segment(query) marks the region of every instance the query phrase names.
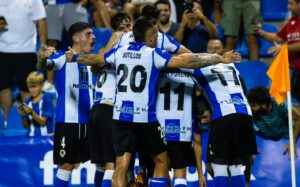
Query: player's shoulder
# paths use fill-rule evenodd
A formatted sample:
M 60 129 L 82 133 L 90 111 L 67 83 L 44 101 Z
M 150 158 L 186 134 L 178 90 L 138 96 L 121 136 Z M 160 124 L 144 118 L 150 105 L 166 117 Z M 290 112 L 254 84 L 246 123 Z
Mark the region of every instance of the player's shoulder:
M 125 33 L 121 36 L 124 38 L 128 38 L 127 39 L 129 38 L 134 39 L 133 31 L 130 31 Z

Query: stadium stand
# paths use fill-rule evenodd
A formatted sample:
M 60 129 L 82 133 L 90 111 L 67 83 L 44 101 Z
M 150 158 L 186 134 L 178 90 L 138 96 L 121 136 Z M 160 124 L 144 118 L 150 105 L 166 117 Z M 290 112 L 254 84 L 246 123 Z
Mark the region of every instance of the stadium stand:
M 266 72 L 268 69 L 268 65 L 267 65 L 263 62 L 257 61 L 259 62 L 251 61 L 243 61 L 243 62 L 236 64 L 236 67 L 239 71 L 241 76 L 244 80 L 247 87 L 247 91 L 248 91 L 257 86 L 260 86 L 269 87 L 270 80 L 269 79 L 266 74 Z
M 4 129 L 4 114 L 2 109 L 0 107 L 0 135 L 1 137 Z
M 267 53 L 268 49 L 272 47 L 273 45 L 273 43 L 263 39 L 262 37 L 259 37 L 259 53 L 260 57 L 271 57 L 274 55 Z M 264 29 L 265 31 L 270 32 L 277 33 L 279 30 L 277 25 L 269 24 L 262 24 L 263 31 Z
M 17 106 L 13 105 L 8 114 L 7 125 L 7 126 L 3 131 L 3 136 L 20 136 L 27 135 L 28 131 L 28 129 L 23 128 L 22 124 L 22 120 L 20 115 L 19 114 L 17 110 Z
M 287 6 L 288 0 L 260 0 L 261 15 L 262 15 L 264 21 L 281 21 L 285 20 L 288 13 L 288 9 Z
M 100 49 L 106 45 L 109 40 L 110 36 L 112 35 L 112 31 L 108 29 L 104 28 L 95 28 L 97 27 L 93 28 L 93 32 L 96 38 L 96 42 L 94 46 L 94 51 L 93 49 L 92 53 L 98 53 L 99 49 Z

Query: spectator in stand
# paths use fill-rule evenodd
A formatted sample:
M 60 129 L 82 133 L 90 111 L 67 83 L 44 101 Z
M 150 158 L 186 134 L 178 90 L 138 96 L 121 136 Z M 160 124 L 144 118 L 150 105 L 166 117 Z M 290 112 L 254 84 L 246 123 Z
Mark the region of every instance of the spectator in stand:
M 62 42 L 62 34 L 64 29 L 67 30 L 69 29 L 71 25 L 77 22 L 88 22 L 88 12 L 84 6 L 87 4 L 88 0 L 47 0 L 47 9 L 46 9 L 48 29 L 48 40 L 47 44 L 52 47 L 57 48 L 58 46 L 58 42 Z M 49 92 L 55 92 L 54 83 L 54 71 L 47 71 L 47 81 L 45 82 L 43 90 Z
M 182 21 L 182 16 L 185 10 L 184 6 L 185 7 L 187 3 L 190 3 L 194 1 L 201 2 L 201 3 L 203 7 L 203 14 L 210 19 L 212 15 L 213 5 L 213 0 L 173 0 L 175 5 L 176 5 L 176 11 L 177 21 L 178 23 Z
M 102 28 L 102 27 L 106 28 L 111 29 L 110 20 L 110 13 L 109 9 L 106 4 L 103 0 L 91 0 L 92 8 L 92 15 L 95 26 L 95 27 Z
M 171 6 L 169 1 L 167 0 L 158 0 L 155 4 L 156 8 L 160 11 L 159 21 L 158 23 L 159 29 L 160 31 L 165 33 L 173 37 L 176 33 L 179 27 L 179 24 L 172 21 L 171 20 L 170 18 L 171 14 Z
M 141 11 L 145 5 L 153 4 L 158 0 L 131 0 L 127 2 L 124 5 L 124 12 L 129 15 L 130 19 L 133 20 L 135 20 L 133 19 L 139 16 Z
M 44 48 L 47 40 L 47 27 L 45 19 L 46 15 L 42 1 L 30 0 L 0 0 L 0 16 L 2 17 L 0 20 L 0 56 L 1 68 L 2 70 L 0 74 L 0 106 L 4 112 L 5 125 L 8 123 L 6 122 L 9 109 L 12 105 L 12 88 L 16 77 L 16 82 L 20 90 L 21 98 L 23 102 L 30 96 L 26 84 L 26 78 L 28 74 L 36 69 L 37 58 L 36 51 L 36 45 L 37 29 L 38 31 L 42 48 Z M 41 49 L 40 53 L 44 51 Z
M 253 115 L 253 120 L 256 133 L 265 138 L 274 140 L 278 140 L 284 138 L 288 138 L 289 134 L 288 119 L 288 113 L 286 104 L 282 104 L 278 105 L 271 97 L 268 89 L 261 87 L 255 87 L 249 92 L 248 96 L 248 100 L 250 104 Z M 293 107 L 292 110 L 292 114 L 295 124 L 293 133 L 294 141 L 294 146 L 296 146 L 297 139 L 299 135 L 300 131 L 300 111 Z M 289 148 L 289 144 L 287 144 L 285 148 L 284 153 L 288 152 L 290 155 Z M 295 153 L 297 153 L 297 149 L 295 149 Z
M 111 18 L 115 16 L 117 14 L 122 11 L 123 8 L 122 3 L 120 0 L 91 0 L 92 8 L 92 15 L 95 27 L 102 28 L 112 29 L 111 22 L 110 23 Z
M 46 136 L 53 133 L 53 126 L 52 119 L 54 111 L 53 106 L 51 99 L 46 95 L 42 94 L 42 89 L 44 81 L 44 77 L 42 73 L 34 71 L 35 72 L 31 72 L 27 78 L 26 82 L 29 92 L 31 96 L 22 104 L 18 107 L 18 111 L 22 117 L 22 123 L 25 128 L 29 128 L 29 136 Z
M 253 4 L 252 0 L 223 0 L 222 4 L 222 8 L 221 25 L 224 31 L 224 35 L 226 36 L 225 51 L 229 51 L 234 49 L 238 40 L 239 35 L 241 27 L 246 36 L 246 40 L 249 47 L 250 60 L 257 61 L 259 60 L 259 52 L 258 54 L 259 48 L 257 38 L 254 34 L 253 29 L 253 23 L 261 22 L 261 18 L 258 11 Z
M 281 30 L 277 34 L 273 33 L 267 32 L 262 29 L 260 24 L 256 25 L 256 29 L 259 35 L 263 38 L 269 41 L 275 41 L 275 47 L 270 48 L 269 53 L 277 53 L 281 50 L 281 45 L 277 43 L 282 43 L 287 42 L 288 46 L 289 59 L 290 67 L 292 68 L 293 72 L 291 83 L 292 92 L 292 96 L 296 98 L 299 102 L 300 100 L 300 45 L 300 0 L 288 0 L 288 7 L 291 12 L 292 16 Z
M 203 15 L 202 10 L 201 4 L 198 2 L 193 2 L 190 6 L 186 6 L 186 9 L 184 13 L 183 12 L 182 20 L 176 33 L 174 37 L 176 39 L 193 52 L 195 53 L 202 52 L 206 52 L 207 44 L 208 41 L 210 37 L 215 38 L 218 36 L 218 32 L 215 25 L 205 16 Z

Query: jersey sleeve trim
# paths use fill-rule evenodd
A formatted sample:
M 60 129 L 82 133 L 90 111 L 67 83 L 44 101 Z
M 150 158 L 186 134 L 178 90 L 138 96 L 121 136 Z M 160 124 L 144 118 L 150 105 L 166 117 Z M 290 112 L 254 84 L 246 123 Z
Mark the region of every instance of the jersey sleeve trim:
M 158 48 L 156 48 L 155 51 L 157 54 L 166 60 L 164 66 L 165 68 L 172 57 L 172 55 L 167 52 L 162 52 L 162 50 Z
M 110 64 L 112 63 L 108 61 L 108 59 L 112 54 L 116 52 L 119 47 L 116 48 L 114 48 L 109 51 L 108 52 L 104 54 L 104 59 L 105 63 Z
M 172 37 L 166 34 L 165 36 L 167 37 L 170 42 L 176 46 L 176 49 L 173 51 L 172 52 L 173 54 L 174 52 L 174 54 L 178 52 L 180 47 L 180 43 L 179 43 Z

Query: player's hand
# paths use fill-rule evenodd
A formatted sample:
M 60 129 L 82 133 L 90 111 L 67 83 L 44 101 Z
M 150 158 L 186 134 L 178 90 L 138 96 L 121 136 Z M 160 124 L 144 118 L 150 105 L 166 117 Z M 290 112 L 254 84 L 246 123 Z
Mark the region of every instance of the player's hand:
M 70 50 L 65 53 L 66 55 L 66 62 L 73 62 L 73 58 L 72 60 L 73 56 L 74 55 L 78 53 L 72 48 L 70 47 L 67 48 Z
M 284 150 L 284 154 L 288 153 L 289 161 L 291 157 L 290 148 L 290 144 L 288 143 L 285 148 Z M 296 158 L 298 156 L 297 153 L 297 148 L 295 143 L 293 144 L 294 148 L 294 153 Z
M 198 175 L 199 181 L 199 187 L 207 187 L 206 180 L 203 174 L 199 174 L 201 175 Z
M 231 51 L 229 51 L 225 53 L 221 56 L 221 62 L 224 63 L 228 64 L 229 63 L 240 62 L 242 59 L 241 54 L 237 52 Z
M 91 66 L 90 69 L 93 74 L 97 74 L 101 69 L 101 67 L 97 66 Z
M 114 44 L 112 45 L 118 44 L 116 43 L 120 40 L 118 39 L 125 33 L 122 31 L 116 31 L 118 32 L 114 32 L 111 37 L 109 43 Z
M 41 47 L 38 53 L 38 57 L 39 61 L 40 61 L 49 57 L 58 51 L 54 48 L 55 47 L 49 46 L 45 47 Z
M 276 42 L 274 42 L 274 46 L 268 49 L 267 53 L 270 54 L 272 54 L 277 55 L 281 49 L 282 45 L 281 45 Z

